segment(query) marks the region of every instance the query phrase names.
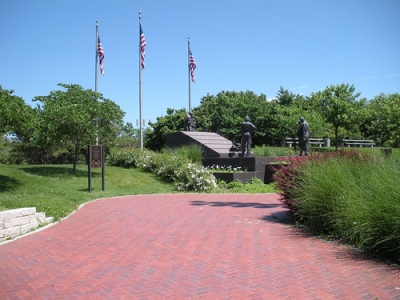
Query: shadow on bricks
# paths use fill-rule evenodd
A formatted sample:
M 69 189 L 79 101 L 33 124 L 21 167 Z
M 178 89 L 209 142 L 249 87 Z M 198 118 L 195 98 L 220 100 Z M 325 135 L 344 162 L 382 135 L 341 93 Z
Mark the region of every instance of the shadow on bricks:
M 191 201 L 191 205 L 201 206 L 204 205 L 219 207 L 232 206 L 230 207 L 243 208 L 247 207 L 262 208 L 266 209 L 270 208 L 283 207 L 282 204 L 272 204 L 258 203 L 238 202 L 217 202 L 197 201 Z

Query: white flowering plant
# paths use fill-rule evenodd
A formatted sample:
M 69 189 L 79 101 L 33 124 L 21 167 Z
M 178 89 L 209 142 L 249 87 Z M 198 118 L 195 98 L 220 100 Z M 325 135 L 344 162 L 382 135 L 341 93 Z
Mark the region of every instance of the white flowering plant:
M 153 173 L 168 181 L 173 182 L 177 189 L 181 191 L 211 191 L 217 187 L 216 179 L 209 170 L 196 163 L 192 163 L 187 157 L 179 157 L 170 153 L 157 153 L 152 151 L 135 149 L 130 151 L 120 151 L 110 154 L 107 159 L 109 165 L 122 166 L 127 168 L 134 167 Z
M 135 159 L 138 155 L 139 152 L 134 150 L 120 150 L 116 151 L 113 151 L 108 155 L 106 160 L 107 164 L 115 166 L 120 166 L 125 168 L 136 167 L 135 163 Z
M 186 168 L 181 168 L 175 171 L 175 179 L 174 183 L 178 190 L 186 191 L 190 190 L 197 191 L 205 191 L 215 189 L 217 185 L 215 177 L 208 170 L 208 169 L 193 163 L 189 163 Z
M 225 166 L 227 165 L 220 165 L 214 164 L 212 165 L 207 167 L 207 169 L 211 172 L 227 172 L 232 173 L 241 172 L 245 172 L 246 170 L 246 169 L 239 166 L 235 167 L 231 165 Z

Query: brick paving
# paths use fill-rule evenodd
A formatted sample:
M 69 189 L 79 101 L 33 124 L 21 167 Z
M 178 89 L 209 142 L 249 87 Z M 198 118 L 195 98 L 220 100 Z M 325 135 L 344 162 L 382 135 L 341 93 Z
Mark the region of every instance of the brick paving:
M 103 199 L 86 204 L 80 210 L 63 221 L 48 228 L 0 245 L 0 299 L 400 299 L 400 270 L 378 262 L 362 259 L 353 255 L 346 247 L 327 242 L 306 235 L 303 230 L 289 226 L 281 222 L 287 215 L 286 209 L 282 207 L 277 194 L 174 194 L 170 195 L 145 195 Z

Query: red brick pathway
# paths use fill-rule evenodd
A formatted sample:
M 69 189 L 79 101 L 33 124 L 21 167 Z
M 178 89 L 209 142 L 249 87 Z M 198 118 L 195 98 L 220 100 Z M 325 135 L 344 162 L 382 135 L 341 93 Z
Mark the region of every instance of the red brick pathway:
M 277 194 L 238 195 L 228 194 L 181 194 L 177 195 L 143 195 L 99 200 L 88 204 L 64 221 L 46 229 L 5 244 L 0 245 L 0 299 L 400 299 L 400 272 L 384 264 L 355 258 L 346 248 L 306 236 L 302 231 L 278 222 L 287 212 L 280 204 Z

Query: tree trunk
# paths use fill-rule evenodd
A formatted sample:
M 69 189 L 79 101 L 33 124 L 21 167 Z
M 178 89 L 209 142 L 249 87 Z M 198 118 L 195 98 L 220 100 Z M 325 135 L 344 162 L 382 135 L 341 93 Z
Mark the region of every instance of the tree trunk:
M 78 133 L 77 138 L 75 144 L 75 150 L 73 164 L 73 174 L 76 175 L 76 168 L 78 157 L 80 145 L 80 137 Z
M 336 126 L 335 129 L 335 149 L 337 152 L 338 148 L 338 126 Z
M 294 146 L 294 150 L 295 152 L 297 148 L 295 147 L 297 146 L 296 143 L 296 137 L 294 136 L 292 136 L 292 141 Z

